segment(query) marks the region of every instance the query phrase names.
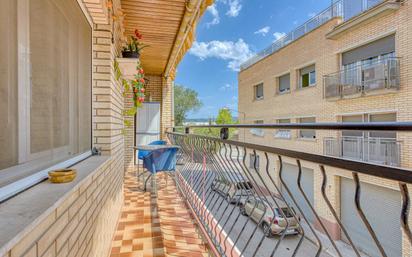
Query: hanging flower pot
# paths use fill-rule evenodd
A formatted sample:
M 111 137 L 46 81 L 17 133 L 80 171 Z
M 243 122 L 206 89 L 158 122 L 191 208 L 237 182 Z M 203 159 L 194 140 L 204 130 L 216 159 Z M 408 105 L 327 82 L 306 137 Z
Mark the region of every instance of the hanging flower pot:
M 142 36 L 136 28 L 134 35 L 131 35 L 128 39 L 122 51 L 122 54 L 123 58 L 139 58 L 140 56 L 140 51 L 144 48 L 148 46 L 140 42 L 141 38 L 142 40 Z M 141 74 L 143 74 L 143 68 L 142 70 Z
M 140 57 L 140 53 L 138 52 L 131 51 L 125 50 L 123 51 L 122 52 L 122 57 L 125 58 L 138 58 Z

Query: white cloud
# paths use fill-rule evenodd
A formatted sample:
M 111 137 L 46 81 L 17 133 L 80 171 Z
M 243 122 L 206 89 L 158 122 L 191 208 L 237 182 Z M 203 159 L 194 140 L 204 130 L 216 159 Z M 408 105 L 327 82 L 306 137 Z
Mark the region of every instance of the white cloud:
M 207 11 L 211 14 L 213 18 L 211 22 L 209 22 L 206 24 L 207 26 L 208 27 L 219 24 L 220 22 L 220 18 L 219 13 L 216 7 L 216 4 L 213 4 L 207 8 Z
M 274 38 L 275 41 L 278 40 L 286 35 L 286 33 L 282 32 L 277 32 L 273 33 L 273 35 L 275 39 Z
M 227 16 L 232 17 L 237 17 L 239 14 L 242 8 L 241 0 L 216 0 L 216 2 L 224 3 L 222 4 L 228 5 L 229 8 L 227 12 L 226 13 Z
M 266 26 L 254 32 L 254 34 L 259 34 L 263 36 L 264 36 L 270 31 L 270 27 L 268 26 Z
M 239 15 L 241 8 L 242 10 L 242 4 L 241 6 L 240 0 L 228 0 L 229 8 L 230 9 L 226 12 L 226 16 L 227 15 L 231 17 L 237 17 Z
M 229 85 L 228 83 L 224 85 L 219 88 L 220 91 L 229 91 L 234 89 L 234 88 L 230 83 Z
M 235 71 L 239 71 L 239 66 L 244 62 L 253 56 L 254 54 L 250 49 L 249 45 L 242 40 L 244 39 L 240 39 L 236 42 L 232 41 L 218 41 L 216 40 L 208 42 L 199 42 L 195 41 L 189 53 L 196 56 L 202 60 L 209 58 L 215 58 L 223 60 L 228 61 L 227 67 Z

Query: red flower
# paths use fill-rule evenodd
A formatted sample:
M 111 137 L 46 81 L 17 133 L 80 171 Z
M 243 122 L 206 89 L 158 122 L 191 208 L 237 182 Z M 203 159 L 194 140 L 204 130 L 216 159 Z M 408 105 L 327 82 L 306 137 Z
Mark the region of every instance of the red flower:
M 140 78 L 140 82 L 143 83 L 145 83 L 145 80 L 142 78 Z
M 136 88 L 134 88 L 134 92 L 137 93 L 138 91 L 138 89 Z
M 142 36 L 137 29 L 135 31 L 135 35 L 138 39 L 142 39 Z
M 140 91 L 142 93 L 146 92 L 145 91 L 145 88 L 141 88 Z
M 144 71 L 142 67 L 139 71 L 141 73 L 139 74 L 144 74 Z

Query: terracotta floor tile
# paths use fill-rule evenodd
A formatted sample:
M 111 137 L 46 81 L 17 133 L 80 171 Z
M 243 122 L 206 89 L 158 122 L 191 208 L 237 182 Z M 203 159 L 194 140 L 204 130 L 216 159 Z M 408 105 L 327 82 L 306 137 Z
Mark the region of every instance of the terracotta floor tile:
M 177 192 L 174 183 L 169 177 L 167 185 L 164 174 L 159 174 L 157 180 L 157 199 L 154 193 L 148 192 L 145 193 L 138 190 L 140 186 L 136 179 L 134 172 L 130 172 L 125 175 L 124 198 L 124 202 L 116 231 L 112 243 L 111 257 L 167 257 L 171 256 L 176 257 L 204 257 L 208 256 L 203 243 L 196 231 L 196 229 L 190 213 L 186 208 Z

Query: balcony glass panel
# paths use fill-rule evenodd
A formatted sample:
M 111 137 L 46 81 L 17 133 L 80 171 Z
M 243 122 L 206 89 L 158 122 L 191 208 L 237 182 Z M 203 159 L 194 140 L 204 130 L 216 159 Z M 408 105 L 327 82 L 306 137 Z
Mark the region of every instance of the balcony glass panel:
M 400 83 L 400 73 L 399 58 L 392 57 L 394 53 L 380 56 L 379 57 L 369 58 L 357 63 L 352 63 L 344 66 L 343 70 L 333 74 L 328 75 L 324 77 L 324 98 L 331 98 L 352 97 L 360 93 L 370 93 L 377 90 L 392 89 L 399 89 Z

